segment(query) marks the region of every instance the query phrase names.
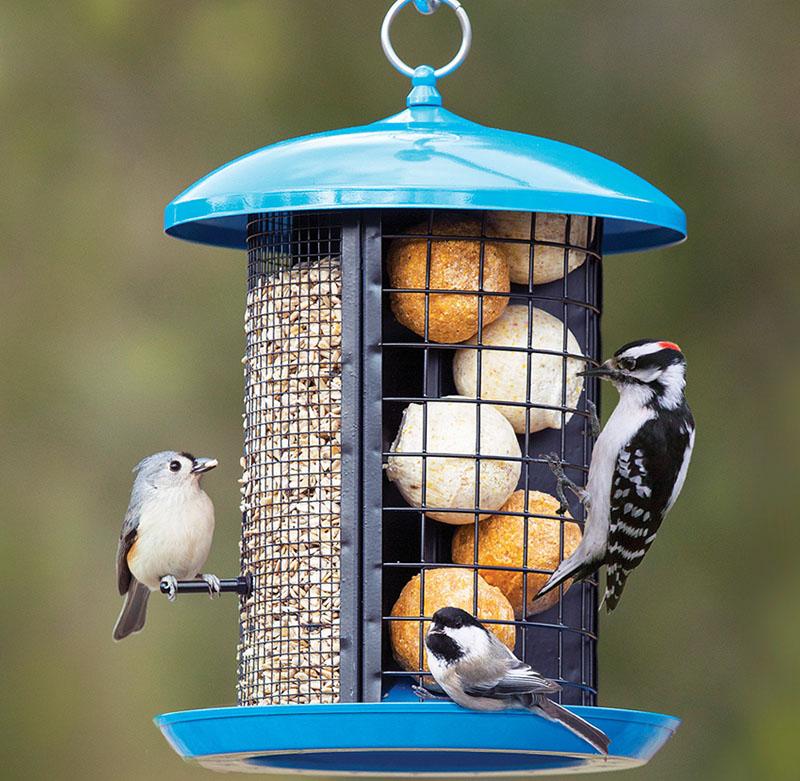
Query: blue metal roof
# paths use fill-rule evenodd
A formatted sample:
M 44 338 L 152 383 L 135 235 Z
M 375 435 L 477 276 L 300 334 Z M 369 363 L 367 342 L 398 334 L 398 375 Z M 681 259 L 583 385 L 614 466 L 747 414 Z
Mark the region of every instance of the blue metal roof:
M 256 212 L 333 209 L 396 208 L 426 208 L 527 211 L 589 215 L 605 218 L 604 253 L 642 250 L 672 244 L 686 238 L 686 214 L 673 201 L 643 179 L 607 159 L 568 144 L 511 131 L 490 128 L 467 120 L 435 104 L 441 100 L 435 87 L 416 77 L 407 110 L 372 124 L 310 135 L 274 144 L 227 163 L 189 187 L 165 208 L 165 230 L 170 235 L 207 244 L 243 249 L 246 245 L 246 216 Z

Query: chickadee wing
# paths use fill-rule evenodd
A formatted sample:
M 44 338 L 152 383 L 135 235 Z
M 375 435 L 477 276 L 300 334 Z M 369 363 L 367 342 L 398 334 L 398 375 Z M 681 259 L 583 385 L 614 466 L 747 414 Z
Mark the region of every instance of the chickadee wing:
M 554 681 L 543 676 L 534 670 L 528 665 L 509 654 L 513 660 L 502 675 L 479 683 L 471 682 L 469 688 L 465 689 L 467 694 L 478 697 L 512 697 L 524 694 L 551 694 L 560 691 L 561 687 Z
M 118 545 L 116 561 L 118 590 L 120 594 L 126 594 L 130 586 L 132 576 L 127 561 L 128 554 L 137 540 L 139 521 L 139 505 L 129 507 L 124 520 Z

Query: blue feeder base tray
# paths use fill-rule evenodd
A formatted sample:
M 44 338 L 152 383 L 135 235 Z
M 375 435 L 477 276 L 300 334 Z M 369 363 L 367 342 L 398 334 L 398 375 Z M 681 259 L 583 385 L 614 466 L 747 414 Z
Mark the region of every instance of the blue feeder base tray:
M 483 713 L 466 710 L 448 702 L 386 702 L 213 708 L 164 714 L 154 720 L 179 756 L 213 770 L 286 774 L 397 776 L 541 775 L 620 770 L 645 764 L 674 733 L 681 722 L 675 717 L 639 711 L 593 707 L 569 708 L 607 733 L 611 741 L 609 757 L 605 758 L 563 727 L 523 711 Z

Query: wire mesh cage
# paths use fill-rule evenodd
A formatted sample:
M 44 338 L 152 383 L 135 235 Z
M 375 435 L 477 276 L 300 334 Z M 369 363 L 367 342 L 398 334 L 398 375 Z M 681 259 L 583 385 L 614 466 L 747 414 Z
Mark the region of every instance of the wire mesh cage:
M 596 587 L 591 581 L 576 586 L 563 598 L 537 604 L 535 593 L 578 537 L 582 514 L 559 516 L 545 454 L 554 453 L 580 484 L 586 476 L 592 444 L 587 403 L 597 402 L 593 385 L 583 391 L 575 372 L 599 355 L 600 220 L 520 213 L 388 210 L 359 214 L 328 212 L 256 214 L 248 222 L 242 570 L 253 578 L 252 594 L 242 603 L 239 684 L 240 705 L 377 700 L 412 679 L 427 683 L 423 638 L 425 622 L 436 608 L 456 603 L 483 619 L 522 658 L 562 683 L 565 703 L 594 704 L 596 689 Z M 358 392 L 345 388 L 350 425 L 343 426 L 343 386 L 353 372 L 342 372 L 344 364 L 358 368 Z M 342 539 L 351 555 L 343 572 Z M 461 481 L 460 491 L 448 496 L 446 488 Z M 349 511 L 343 517 L 343 489 Z
M 252 575 L 252 593 L 242 602 L 238 698 L 240 704 L 319 702 L 337 702 L 339 694 L 341 543 L 340 514 L 341 488 L 341 339 L 342 327 L 340 229 L 332 214 L 292 217 L 284 214 L 255 217 L 248 226 L 248 294 L 246 310 L 245 397 L 241 558 L 243 572 Z
M 409 231 L 407 215 L 395 214 L 385 219 L 384 258 L 415 252 L 423 262 L 420 287 L 392 287 L 392 273 L 385 279 L 383 317 L 383 457 L 396 480 L 384 484 L 383 608 L 384 616 L 383 688 L 426 671 L 423 637 L 432 612 L 459 599 L 459 606 L 483 620 L 518 656 L 563 685 L 563 702 L 592 705 L 596 698 L 596 582 L 577 584 L 564 598 L 535 602 L 535 593 L 565 554 L 565 543 L 575 541 L 584 508 L 578 507 L 574 522 L 556 513 L 553 476 L 542 457 L 553 452 L 581 485 L 585 479 L 592 447 L 589 404 L 597 404 L 596 388 L 590 384 L 584 395 L 574 373 L 599 355 L 601 221 L 562 215 L 429 212 Z M 473 285 L 463 290 L 451 278 L 451 261 L 462 264 L 473 255 Z M 418 335 L 399 325 L 391 310 L 401 312 L 415 304 L 423 317 Z M 491 277 L 492 258 L 496 267 L 507 259 L 512 271 L 511 286 Z M 473 332 L 464 343 L 441 343 L 445 339 Z M 458 322 L 449 321 L 452 300 L 457 302 Z M 445 500 L 446 492 L 460 482 L 459 491 Z

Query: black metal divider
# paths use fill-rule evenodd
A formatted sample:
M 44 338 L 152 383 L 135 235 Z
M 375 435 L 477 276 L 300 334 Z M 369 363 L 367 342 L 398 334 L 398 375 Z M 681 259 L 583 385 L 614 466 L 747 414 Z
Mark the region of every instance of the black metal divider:
M 361 612 L 362 594 L 362 575 L 361 550 L 363 542 L 361 524 L 362 512 L 360 504 L 361 500 L 363 446 L 361 433 L 363 360 L 361 336 L 361 246 L 358 214 L 343 212 L 341 222 L 342 270 L 342 385 L 341 436 L 342 458 L 341 473 L 342 489 L 341 498 L 340 655 L 340 702 L 356 702 L 361 700 L 361 657 L 364 644 Z
M 362 535 L 362 613 L 363 628 L 361 700 L 367 702 L 379 701 L 382 696 L 384 645 L 388 641 L 383 630 L 383 511 L 383 414 L 382 391 L 383 355 L 380 345 L 383 332 L 383 313 L 382 298 L 383 276 L 381 211 L 371 210 L 362 213 L 360 237 L 362 356 L 362 482 L 363 490 L 361 523 Z

